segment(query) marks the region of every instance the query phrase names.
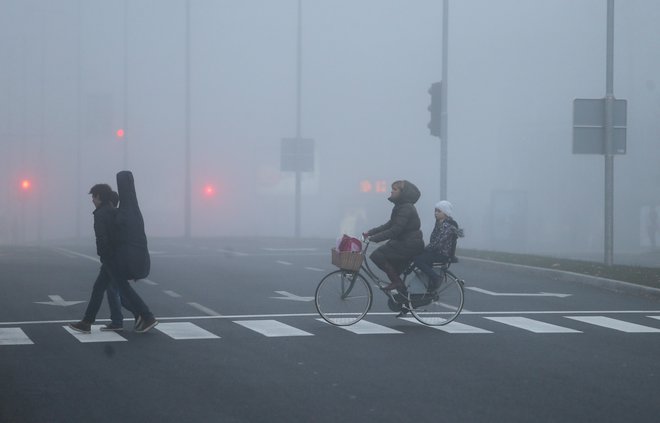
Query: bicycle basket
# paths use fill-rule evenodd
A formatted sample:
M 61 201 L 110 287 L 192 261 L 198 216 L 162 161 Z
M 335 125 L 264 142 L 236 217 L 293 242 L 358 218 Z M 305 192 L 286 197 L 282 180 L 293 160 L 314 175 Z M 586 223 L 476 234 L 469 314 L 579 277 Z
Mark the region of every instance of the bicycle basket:
M 364 257 L 363 253 L 357 252 L 346 251 L 342 252 L 338 251 L 336 248 L 332 248 L 332 264 L 338 267 L 343 270 L 355 271 L 359 270 L 362 264 Z

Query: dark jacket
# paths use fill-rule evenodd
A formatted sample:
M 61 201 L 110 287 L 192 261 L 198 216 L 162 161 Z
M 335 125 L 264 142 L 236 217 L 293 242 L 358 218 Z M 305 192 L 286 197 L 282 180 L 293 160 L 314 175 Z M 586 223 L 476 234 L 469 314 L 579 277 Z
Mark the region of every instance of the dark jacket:
M 97 255 L 99 255 L 101 263 L 106 264 L 111 262 L 115 257 L 117 239 L 116 234 L 116 219 L 117 210 L 108 202 L 102 204 L 93 211 L 94 221 L 94 229 L 96 240 Z
M 419 189 L 410 182 L 404 180 L 404 186 L 398 198 L 394 200 L 388 199 L 395 204 L 391 213 L 390 220 L 383 225 L 369 230 L 367 233 L 371 241 L 378 242 L 388 240 L 386 245 L 385 254 L 392 259 L 403 260 L 414 256 L 422 252 L 424 248 L 424 244 L 420 219 L 414 205 L 421 196 Z
M 143 217 L 139 207 L 132 173 L 128 171 L 122 171 L 117 174 L 117 185 L 120 201 L 116 216 L 117 234 L 117 260 L 120 274 L 127 279 L 139 279 L 147 277 L 150 271 L 150 259 L 146 234 L 145 233 Z
M 430 237 L 430 242 L 425 248 L 426 251 L 430 251 L 444 259 L 440 261 L 446 261 L 454 256 L 456 247 L 457 239 L 460 235 L 460 230 L 457 222 L 450 217 L 446 217 L 443 221 L 436 221 L 434 228 Z

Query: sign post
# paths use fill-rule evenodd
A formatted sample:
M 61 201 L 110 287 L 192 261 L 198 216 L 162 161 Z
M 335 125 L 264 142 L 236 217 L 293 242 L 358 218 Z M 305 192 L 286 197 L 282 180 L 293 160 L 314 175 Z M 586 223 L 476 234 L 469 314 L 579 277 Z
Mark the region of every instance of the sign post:
M 574 100 L 573 121 L 573 154 L 603 154 L 605 159 L 604 214 L 604 263 L 608 266 L 613 265 L 613 226 L 614 154 L 626 154 L 626 117 L 627 104 L 625 100 L 615 100 L 613 93 L 614 0 L 607 0 L 606 96 L 602 99 L 578 99 Z

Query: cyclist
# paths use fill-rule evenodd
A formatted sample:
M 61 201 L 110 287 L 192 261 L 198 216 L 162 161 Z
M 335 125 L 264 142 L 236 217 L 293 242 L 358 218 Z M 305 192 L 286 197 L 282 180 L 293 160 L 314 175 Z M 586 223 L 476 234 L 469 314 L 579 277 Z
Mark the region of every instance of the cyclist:
M 440 281 L 440 276 L 433 270 L 432 265 L 435 263 L 448 263 L 453 259 L 458 237 L 462 236 L 462 231 L 459 227 L 457 222 L 453 219 L 453 206 L 449 201 L 443 200 L 435 204 L 435 217 L 436 221 L 431 235 L 429 244 L 425 247 L 423 252 L 414 258 L 414 264 L 429 277 L 430 283 L 428 289 L 430 293 L 439 287 Z
M 384 289 L 388 291 L 395 289 L 400 293 L 405 293 L 405 286 L 401 279 L 400 274 L 413 258 L 424 250 L 424 244 L 420 220 L 414 205 L 420 197 L 421 193 L 413 183 L 405 180 L 394 181 L 391 187 L 391 193 L 388 200 L 394 204 L 389 221 L 362 234 L 364 238 L 374 242 L 389 241 L 384 245 L 379 247 L 371 253 L 370 257 L 377 267 L 385 272 L 390 282 Z

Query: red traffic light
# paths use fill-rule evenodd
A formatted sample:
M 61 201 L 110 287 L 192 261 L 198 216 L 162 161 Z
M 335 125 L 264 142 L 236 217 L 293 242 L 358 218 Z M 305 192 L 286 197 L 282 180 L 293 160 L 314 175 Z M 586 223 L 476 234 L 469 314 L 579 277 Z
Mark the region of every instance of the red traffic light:
M 116 133 L 117 138 L 123 138 L 125 134 L 125 131 L 121 128 L 117 130 Z
M 203 190 L 204 196 L 209 197 L 211 197 L 215 195 L 216 191 L 215 187 L 213 186 L 214 185 L 208 184 L 204 186 Z
M 22 190 L 26 191 L 30 189 L 32 185 L 31 181 L 28 179 L 24 179 L 20 181 L 20 186 Z

